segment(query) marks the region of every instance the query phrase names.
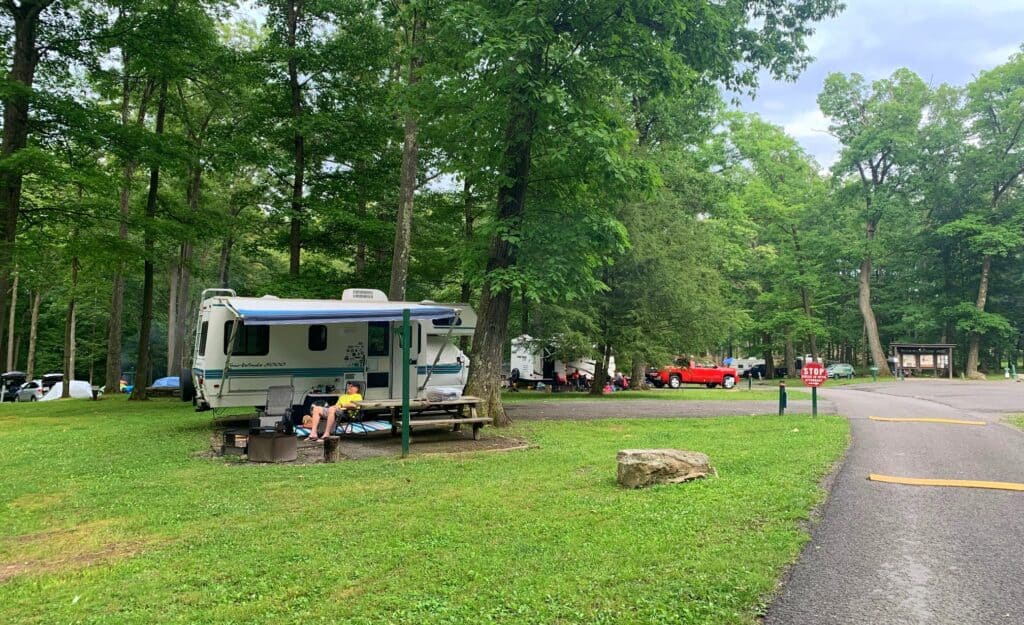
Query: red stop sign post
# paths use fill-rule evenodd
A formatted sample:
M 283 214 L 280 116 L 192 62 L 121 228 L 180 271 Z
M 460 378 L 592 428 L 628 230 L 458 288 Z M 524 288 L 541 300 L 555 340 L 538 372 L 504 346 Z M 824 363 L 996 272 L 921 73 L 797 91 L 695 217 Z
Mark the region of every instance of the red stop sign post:
M 810 362 L 804 364 L 801 369 L 800 376 L 804 384 L 812 388 L 812 416 L 817 417 L 817 387 L 822 385 L 828 378 L 825 367 L 819 363 Z

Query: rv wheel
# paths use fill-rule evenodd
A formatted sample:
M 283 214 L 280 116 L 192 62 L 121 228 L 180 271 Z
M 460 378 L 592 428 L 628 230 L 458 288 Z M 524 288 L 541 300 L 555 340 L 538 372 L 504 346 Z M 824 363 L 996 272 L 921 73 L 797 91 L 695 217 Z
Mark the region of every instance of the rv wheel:
M 196 389 L 191 374 L 182 380 L 181 389 L 181 400 L 195 403 L 194 401 L 196 397 Z

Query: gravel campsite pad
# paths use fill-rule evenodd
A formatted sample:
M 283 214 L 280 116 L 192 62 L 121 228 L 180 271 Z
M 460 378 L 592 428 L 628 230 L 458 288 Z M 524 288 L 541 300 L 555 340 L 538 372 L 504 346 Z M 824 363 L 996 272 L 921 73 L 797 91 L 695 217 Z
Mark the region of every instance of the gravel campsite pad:
M 486 428 L 482 430 L 479 440 L 473 440 L 471 428 L 460 432 L 444 431 L 416 431 L 411 440 L 410 455 L 453 454 L 524 449 L 530 446 L 526 439 L 490 434 Z M 373 458 L 398 457 L 401 453 L 401 437 L 377 434 L 364 437 L 342 437 L 339 446 L 341 460 L 359 460 Z M 289 464 L 315 464 L 324 462 L 324 443 L 306 441 L 300 438 L 298 442 L 297 459 Z M 201 455 L 207 457 L 221 456 L 221 446 L 224 440 L 224 428 L 214 428 L 210 437 L 211 451 Z M 245 463 L 255 465 L 261 463 Z

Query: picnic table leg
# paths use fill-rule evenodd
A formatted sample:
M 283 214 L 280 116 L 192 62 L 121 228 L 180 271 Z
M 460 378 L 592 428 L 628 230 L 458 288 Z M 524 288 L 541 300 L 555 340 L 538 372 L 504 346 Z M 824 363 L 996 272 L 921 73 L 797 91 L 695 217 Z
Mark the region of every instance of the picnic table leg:
M 456 409 L 456 418 L 464 418 L 464 406 L 459 404 Z M 457 432 L 461 431 L 461 424 L 457 423 L 453 427 L 453 431 Z
M 473 440 L 477 441 L 480 437 L 479 433 L 481 428 L 482 428 L 482 424 L 474 421 L 473 426 Z
M 389 418 L 391 425 L 391 436 L 397 436 L 399 433 L 398 423 L 396 419 L 396 408 L 391 408 L 389 412 Z

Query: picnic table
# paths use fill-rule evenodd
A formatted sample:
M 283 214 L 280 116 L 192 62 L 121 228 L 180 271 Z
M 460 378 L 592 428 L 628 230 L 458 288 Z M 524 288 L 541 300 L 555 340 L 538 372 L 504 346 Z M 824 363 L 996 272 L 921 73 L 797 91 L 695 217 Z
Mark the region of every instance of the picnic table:
M 462 425 L 473 425 L 473 440 L 479 440 L 479 430 L 492 419 L 479 416 L 478 408 L 482 402 L 480 398 L 472 396 L 463 396 L 454 399 L 439 401 L 430 401 L 426 399 L 410 399 L 410 430 L 417 428 L 434 428 L 451 426 L 453 431 L 460 431 Z M 387 414 L 392 426 L 392 434 L 397 435 L 402 429 L 402 401 L 395 399 L 385 399 L 383 400 L 364 400 L 356 403 L 365 413 L 382 413 Z
M 482 402 L 480 398 L 472 396 L 463 396 L 454 399 L 439 401 L 430 401 L 426 399 L 410 399 L 410 430 L 420 428 L 444 428 L 451 427 L 452 431 L 460 431 L 463 425 L 473 426 L 473 440 L 479 440 L 479 430 L 492 419 L 479 416 L 479 407 Z M 360 418 L 364 420 L 377 415 L 385 416 L 390 423 L 392 436 L 401 433 L 402 421 L 402 401 L 398 399 L 365 399 L 354 403 L 359 407 Z M 324 401 L 334 404 L 339 396 L 337 393 L 307 393 L 304 402 L 307 406 L 314 401 Z

